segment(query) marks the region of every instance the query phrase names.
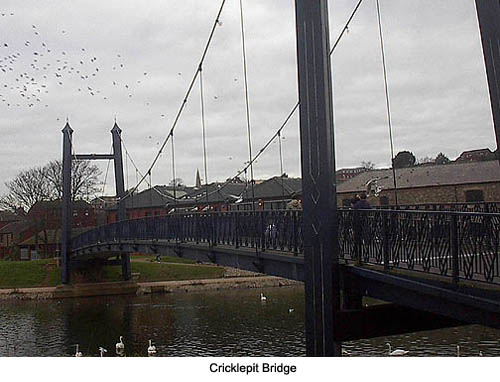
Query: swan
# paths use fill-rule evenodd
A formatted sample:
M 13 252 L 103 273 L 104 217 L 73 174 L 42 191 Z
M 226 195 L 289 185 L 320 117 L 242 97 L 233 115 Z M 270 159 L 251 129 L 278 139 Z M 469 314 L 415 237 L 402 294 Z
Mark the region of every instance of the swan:
M 288 312 L 291 313 L 295 312 L 294 311 L 294 309 L 293 308 L 289 308 Z
M 81 357 L 83 356 L 82 352 L 79 351 L 79 344 L 74 345 L 76 346 L 76 351 L 74 356 L 77 357 Z
M 107 350 L 105 348 L 101 347 L 99 347 L 100 356 L 103 357 L 105 352 L 107 352 Z
M 147 350 L 148 350 L 148 356 L 153 356 L 155 355 L 157 351 L 156 352 L 156 348 L 153 344 L 152 346 L 152 341 L 150 338 L 149 342 L 149 346 Z
M 350 352 L 344 349 L 342 349 L 342 356 L 350 356 L 351 354 Z
M 260 293 L 260 297 L 261 301 L 267 301 L 267 297 L 262 294 L 264 293 Z
M 116 351 L 117 353 L 121 353 L 124 352 L 124 346 L 125 348 L 123 341 L 122 342 L 123 338 L 121 335 L 119 338 L 120 340 L 121 341 L 116 344 Z
M 392 351 L 390 343 L 385 343 L 388 345 L 389 349 L 389 355 L 392 356 L 400 356 L 405 355 L 409 353 L 409 351 L 400 349 L 396 349 Z

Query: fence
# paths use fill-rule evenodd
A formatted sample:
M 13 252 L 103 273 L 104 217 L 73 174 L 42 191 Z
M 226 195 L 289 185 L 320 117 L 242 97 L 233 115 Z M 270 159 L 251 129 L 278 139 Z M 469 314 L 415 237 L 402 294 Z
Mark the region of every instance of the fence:
M 380 265 L 386 269 L 397 268 L 449 276 L 455 282 L 462 279 L 500 284 L 498 253 L 500 242 L 500 214 L 491 213 L 452 212 L 416 210 L 390 210 L 378 209 L 364 210 L 338 209 L 339 258 L 347 263 Z M 302 232 L 302 210 L 273 210 L 269 211 L 242 211 L 174 214 L 124 221 L 102 226 L 84 233 L 73 239 L 71 247 L 75 250 L 99 243 L 124 242 L 143 240 L 174 242 L 188 242 L 215 246 L 222 245 L 227 246 L 253 248 L 259 251 L 280 251 L 295 256 L 302 255 L 304 243 Z

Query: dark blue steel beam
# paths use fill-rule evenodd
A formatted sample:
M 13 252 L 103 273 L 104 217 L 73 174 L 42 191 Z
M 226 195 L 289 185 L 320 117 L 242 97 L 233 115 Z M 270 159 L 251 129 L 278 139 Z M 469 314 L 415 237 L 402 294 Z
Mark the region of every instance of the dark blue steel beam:
M 305 267 L 306 325 L 306 350 L 308 356 L 341 356 L 341 342 L 334 342 L 334 320 L 340 304 L 340 291 L 338 283 L 338 245 L 334 148 L 332 91 L 330 57 L 329 30 L 327 0 L 296 0 L 296 18 L 300 116 L 301 158 L 303 201 L 303 222 Z
M 114 156 L 109 154 L 78 154 L 73 157 L 77 160 L 113 160 L 114 158 Z
M 496 0 L 476 0 L 476 7 L 481 35 L 484 59 L 486 68 L 492 112 L 497 144 L 497 149 L 500 148 L 500 1 Z
M 61 280 L 63 284 L 67 284 L 69 281 L 70 260 L 69 260 L 71 248 L 71 218 L 72 214 L 71 191 L 71 167 L 72 160 L 71 149 L 72 135 L 73 131 L 68 122 L 65 126 L 62 131 L 63 135 L 63 185 L 62 208 L 61 248 Z
M 122 221 L 126 219 L 125 192 L 123 170 L 122 152 L 121 141 L 121 130 L 115 122 L 115 123 L 111 131 L 112 135 L 114 164 L 115 181 L 116 195 L 118 199 L 118 208 L 117 221 Z M 124 280 L 129 280 L 131 277 L 130 254 L 126 253 L 121 254 L 122 262 L 122 276 Z
M 342 320 L 336 320 L 337 329 L 335 333 L 337 341 L 351 341 L 355 340 L 417 332 L 420 331 L 432 330 L 465 325 L 465 323 L 459 320 L 436 314 L 393 304 L 383 304 L 379 305 L 375 305 L 356 310 L 344 310 L 341 312 Z
M 304 281 L 304 259 L 300 256 L 293 256 L 272 252 L 262 252 L 257 259 L 254 248 L 241 248 L 237 249 L 221 245 L 215 246 L 196 244 L 161 241 L 153 242 L 149 240 L 136 241 L 126 241 L 106 243 L 101 243 L 79 249 L 73 254 L 74 261 L 86 262 L 98 257 L 103 259 L 113 257 L 120 253 L 128 253 L 137 252 L 158 255 L 166 255 L 182 257 L 205 263 L 210 262 L 225 266 L 252 271 L 299 281 Z
M 400 275 L 390 274 L 370 269 L 348 266 L 343 266 L 343 272 L 344 278 L 348 279 L 350 284 L 355 284 L 364 295 L 403 306 L 440 315 L 471 324 L 473 323 L 500 329 L 500 293 L 491 291 L 489 295 L 481 291 L 479 287 L 461 290 L 456 288 L 433 282 L 429 280 L 405 277 Z

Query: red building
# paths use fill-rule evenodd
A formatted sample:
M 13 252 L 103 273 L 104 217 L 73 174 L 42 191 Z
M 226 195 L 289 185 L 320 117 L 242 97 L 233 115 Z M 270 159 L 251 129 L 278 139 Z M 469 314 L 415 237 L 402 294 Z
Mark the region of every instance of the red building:
M 357 168 L 347 168 L 336 171 L 336 179 L 337 183 L 341 183 L 354 177 L 362 173 L 367 171 L 367 169 L 363 167 L 359 167 Z
M 57 255 L 60 248 L 60 236 L 62 216 L 62 203 L 59 199 L 55 201 L 46 201 L 38 202 L 33 205 L 23 220 L 11 222 L 0 228 L 0 256 L 16 259 L 26 260 L 35 259 L 43 257 L 52 257 Z M 94 208 L 88 203 L 84 201 L 77 201 L 73 203 L 72 220 L 72 234 L 80 232 L 96 225 L 96 214 Z
M 479 149 L 466 151 L 462 152 L 460 156 L 456 159 L 456 162 L 479 161 L 492 160 L 496 159 L 494 151 L 493 153 L 489 148 L 485 148 L 483 149 Z

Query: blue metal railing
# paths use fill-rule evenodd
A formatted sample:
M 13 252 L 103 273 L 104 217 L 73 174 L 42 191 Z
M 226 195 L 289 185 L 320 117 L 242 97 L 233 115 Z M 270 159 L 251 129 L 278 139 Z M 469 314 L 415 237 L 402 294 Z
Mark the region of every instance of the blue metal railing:
M 478 213 L 408 210 L 364 210 L 338 209 L 338 223 L 340 258 L 347 263 L 380 265 L 387 269 L 396 268 L 417 271 L 451 277 L 456 282 L 461 279 L 500 284 L 500 271 L 498 253 L 500 246 L 500 213 Z M 144 241 L 188 242 L 214 246 L 221 245 L 225 246 L 255 248 L 259 251 L 280 251 L 297 256 L 303 251 L 302 214 L 301 210 L 272 210 L 268 211 L 241 211 L 175 214 L 123 221 L 95 228 L 76 237 L 72 242 L 73 251 L 100 243 Z

